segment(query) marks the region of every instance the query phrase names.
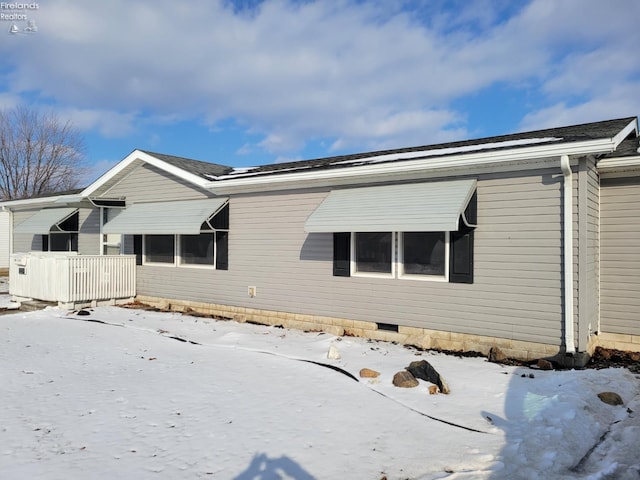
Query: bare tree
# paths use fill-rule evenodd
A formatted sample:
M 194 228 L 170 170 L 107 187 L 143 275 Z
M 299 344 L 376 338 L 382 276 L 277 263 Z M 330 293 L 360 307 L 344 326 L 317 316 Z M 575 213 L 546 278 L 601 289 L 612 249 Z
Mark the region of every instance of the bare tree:
M 54 113 L 44 113 L 24 107 L 0 110 L 0 200 L 22 199 L 75 188 L 84 173 L 84 140 L 77 130 L 68 121 L 62 123 Z

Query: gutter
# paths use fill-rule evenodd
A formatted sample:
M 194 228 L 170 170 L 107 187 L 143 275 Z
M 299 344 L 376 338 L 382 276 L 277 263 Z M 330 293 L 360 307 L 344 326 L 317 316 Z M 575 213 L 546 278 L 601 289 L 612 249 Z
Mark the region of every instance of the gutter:
M 296 188 L 301 183 L 320 185 L 333 185 L 336 180 L 355 180 L 361 178 L 370 179 L 385 174 L 390 175 L 413 174 L 417 172 L 434 171 L 456 168 L 461 169 L 492 166 L 509 163 L 519 163 L 528 164 L 539 159 L 551 159 L 558 156 L 609 153 L 615 150 L 617 144 L 615 139 L 599 139 L 559 144 L 530 146 L 504 150 L 455 154 L 438 157 L 431 156 L 394 162 L 390 161 L 355 166 L 348 168 L 334 168 L 318 170 L 306 169 L 296 172 L 260 174 L 247 173 L 233 177 L 224 176 L 208 181 L 203 187 L 217 194 L 222 194 L 241 189 L 247 191 L 256 190 L 262 187 L 270 190 Z
M 560 156 L 560 166 L 564 176 L 563 187 L 564 200 L 563 211 L 563 231 L 564 243 L 563 247 L 564 255 L 564 283 L 563 288 L 564 292 L 564 324 L 565 330 L 564 334 L 565 354 L 572 354 L 576 352 L 574 335 L 573 316 L 573 208 L 572 185 L 572 172 L 568 154 Z

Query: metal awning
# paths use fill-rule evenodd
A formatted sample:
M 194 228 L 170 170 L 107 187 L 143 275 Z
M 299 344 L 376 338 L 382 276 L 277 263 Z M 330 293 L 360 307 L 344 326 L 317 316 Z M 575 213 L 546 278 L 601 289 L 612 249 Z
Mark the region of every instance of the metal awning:
M 216 213 L 229 201 L 227 197 L 199 200 L 149 203 L 129 205 L 103 226 L 103 233 L 108 234 L 199 234 L 203 222 Z
M 67 208 L 59 208 L 43 209 L 38 212 L 15 227 L 15 233 L 26 234 L 48 234 L 52 227 L 62 222 L 68 218 L 79 209 L 69 207 Z
M 440 231 L 457 231 L 460 218 L 472 197 L 477 183 L 475 179 L 458 180 L 333 190 L 309 217 L 305 224 L 305 232 L 336 232 L 419 231 L 423 232 Z

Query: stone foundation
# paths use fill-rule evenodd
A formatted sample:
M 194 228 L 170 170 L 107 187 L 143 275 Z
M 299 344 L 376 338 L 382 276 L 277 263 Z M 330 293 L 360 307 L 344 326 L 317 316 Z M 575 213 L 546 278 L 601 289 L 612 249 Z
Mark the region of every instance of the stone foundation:
M 560 348 L 557 346 L 477 335 L 448 332 L 412 327 L 398 326 L 398 332 L 378 328 L 378 323 L 364 321 L 257 309 L 145 296 L 137 296 L 136 300 L 141 303 L 168 310 L 180 312 L 192 312 L 221 317 L 241 322 L 249 322 L 267 325 L 279 326 L 306 331 L 320 331 L 339 336 L 354 336 L 409 345 L 424 349 L 431 349 L 455 351 L 474 351 L 487 355 L 492 347 L 498 347 L 510 358 L 524 360 L 533 360 L 552 357 L 559 353 Z
M 602 332 L 591 337 L 589 347 L 589 352 L 593 353 L 595 347 L 599 346 L 604 348 L 635 352 L 640 352 L 640 336 L 625 334 L 603 333 Z

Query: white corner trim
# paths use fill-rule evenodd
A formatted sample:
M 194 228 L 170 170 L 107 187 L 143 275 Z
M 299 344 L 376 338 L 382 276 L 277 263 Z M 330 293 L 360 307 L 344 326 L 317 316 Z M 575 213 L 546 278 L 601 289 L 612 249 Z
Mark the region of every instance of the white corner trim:
M 564 267 L 564 327 L 565 353 L 575 353 L 576 349 L 575 346 L 573 312 L 574 308 L 573 297 L 573 192 L 572 171 L 570 161 L 568 155 L 562 155 L 560 159 L 560 165 L 563 175 L 563 233 L 564 243 L 563 247 Z

